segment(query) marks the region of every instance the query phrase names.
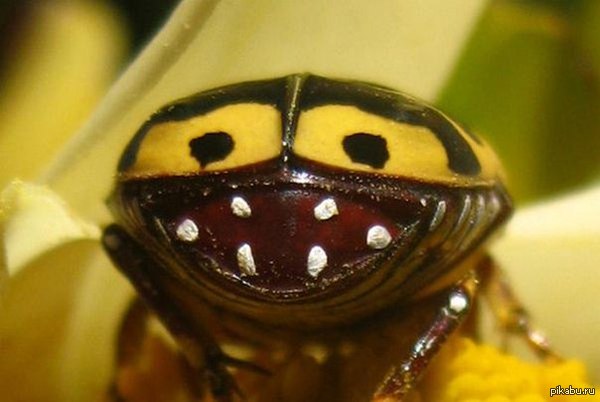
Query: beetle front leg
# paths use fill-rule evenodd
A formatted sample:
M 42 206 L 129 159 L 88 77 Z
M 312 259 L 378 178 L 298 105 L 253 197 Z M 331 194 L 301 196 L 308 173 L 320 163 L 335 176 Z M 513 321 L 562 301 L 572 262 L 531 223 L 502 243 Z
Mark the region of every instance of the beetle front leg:
M 202 373 L 209 385 L 213 395 L 218 402 L 232 402 L 234 393 L 241 394 L 226 366 L 243 366 L 244 363 L 225 355 L 208 330 L 199 322 L 193 322 L 184 315 L 178 305 L 167 294 L 156 277 L 159 270 L 156 262 L 150 258 L 144 250 L 121 228 L 117 225 L 111 225 L 105 229 L 102 240 L 103 245 L 114 264 L 128 278 L 140 297 L 156 315 L 176 341 L 187 361 L 196 372 Z
M 429 365 L 430 361 L 450 335 L 454 332 L 469 313 L 478 287 L 478 279 L 474 273 L 470 273 L 468 276 L 451 289 L 443 304 L 439 306 L 439 310 L 432 321 L 414 344 L 408 357 L 400 364 L 389 369 L 383 381 L 379 386 L 370 402 L 400 402 L 413 387 L 417 384 Z

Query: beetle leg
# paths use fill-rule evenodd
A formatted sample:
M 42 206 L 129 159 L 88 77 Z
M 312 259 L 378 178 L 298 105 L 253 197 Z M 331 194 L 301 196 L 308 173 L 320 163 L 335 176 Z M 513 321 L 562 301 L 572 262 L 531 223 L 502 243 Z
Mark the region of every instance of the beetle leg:
M 379 386 L 371 401 L 375 402 L 402 401 L 404 397 L 418 382 L 429 365 L 431 359 L 437 352 L 449 335 L 453 333 L 469 313 L 478 285 L 478 281 L 475 273 L 470 273 L 468 276 L 451 289 L 444 303 L 440 307 L 434 319 L 413 345 L 409 355 L 400 365 L 394 366 L 388 371 L 383 381 Z
M 533 326 L 531 322 L 530 316 L 524 307 L 518 299 L 504 274 L 491 257 L 486 256 L 481 263 L 481 268 L 479 268 L 482 278 L 482 291 L 497 321 L 505 332 L 518 335 L 523 338 L 534 352 L 542 359 L 559 359 L 559 356 L 552 350 L 548 338 L 538 329 Z
M 203 374 L 209 385 L 216 401 L 223 402 L 232 402 L 234 393 L 243 398 L 240 391 L 231 375 L 227 370 L 228 365 L 243 365 L 239 361 L 224 354 L 219 346 L 202 323 L 190 320 L 184 316 L 181 309 L 168 296 L 156 278 L 159 267 L 133 239 L 121 228 L 117 225 L 111 225 L 105 229 L 102 240 L 105 249 L 113 262 L 127 277 L 141 298 L 155 314 L 175 339 L 187 361 L 194 370 Z

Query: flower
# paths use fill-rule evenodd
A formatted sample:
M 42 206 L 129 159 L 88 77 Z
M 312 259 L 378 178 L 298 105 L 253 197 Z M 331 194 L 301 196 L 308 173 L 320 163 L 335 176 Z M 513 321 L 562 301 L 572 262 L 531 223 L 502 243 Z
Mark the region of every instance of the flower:
M 419 387 L 421 401 L 441 402 L 462 401 L 491 401 L 539 402 L 549 400 L 568 400 L 573 396 L 551 395 L 550 389 L 560 386 L 595 390 L 586 379 L 585 370 L 581 362 L 572 360 L 544 364 L 527 362 L 503 353 L 488 345 L 475 344 L 471 339 L 459 338 L 451 340 L 451 346 L 443 349 L 427 376 Z M 596 395 L 589 400 L 597 400 L 600 396 Z

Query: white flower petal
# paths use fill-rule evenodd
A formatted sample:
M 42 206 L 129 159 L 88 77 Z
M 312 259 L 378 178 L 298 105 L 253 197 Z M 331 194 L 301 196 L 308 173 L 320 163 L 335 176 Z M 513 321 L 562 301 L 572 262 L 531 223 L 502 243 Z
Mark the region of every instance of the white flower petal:
M 566 356 L 581 358 L 588 366 L 593 380 L 600 382 L 600 348 L 594 346 L 600 338 L 600 316 L 598 308 L 598 291 L 600 284 L 600 201 L 600 185 L 585 191 L 520 210 L 509 224 L 505 233 L 493 247 L 494 256 L 509 276 L 519 296 L 530 311 L 538 326 L 546 332 L 559 351 Z
M 103 392 L 109 387 L 114 375 L 117 335 L 126 311 L 134 297 L 134 291 L 126 280 L 110 262 L 97 243 L 95 252 L 84 264 L 85 273 L 79 282 L 78 291 L 74 298 L 62 353 L 59 358 L 62 363 L 60 373 L 61 388 L 66 396 L 62 400 L 84 401 L 97 400 L 98 394 Z
M 15 180 L 0 193 L 0 230 L 4 244 L 4 258 L 8 275 L 16 275 L 22 267 L 43 253 L 62 243 L 79 239 L 98 239 L 100 231 L 96 226 L 75 217 L 67 208 L 64 202 L 55 193 L 44 187 Z
M 0 247 L 4 281 L 0 283 L 2 302 L 0 306 L 0 347 L 2 351 L 0 362 L 0 389 L 5 400 L 92 400 L 97 398 L 96 390 L 106 388 L 111 376 L 115 333 L 132 292 L 128 284 L 111 265 L 99 246 L 98 238 L 100 232 L 98 228 L 75 217 L 58 196 L 46 188 L 22 182 L 14 182 L 0 195 L 0 238 L 3 243 Z

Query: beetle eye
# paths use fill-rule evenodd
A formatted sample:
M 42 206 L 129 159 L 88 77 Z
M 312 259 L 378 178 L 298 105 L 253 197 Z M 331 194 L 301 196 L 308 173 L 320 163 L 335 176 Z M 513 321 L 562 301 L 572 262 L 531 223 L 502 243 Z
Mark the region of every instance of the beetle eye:
M 191 154 L 200 164 L 203 169 L 205 167 L 210 163 L 219 161 L 225 159 L 232 151 L 234 147 L 234 143 L 232 137 L 228 134 L 224 132 L 211 132 L 203 135 L 203 136 L 190 140 L 189 145 Z
M 387 142 L 384 137 L 366 133 L 356 133 L 345 137 L 342 142 L 343 148 L 346 153 L 354 163 L 359 163 L 368 165 L 376 169 L 382 169 L 389 158 L 389 153 L 387 147 Z

